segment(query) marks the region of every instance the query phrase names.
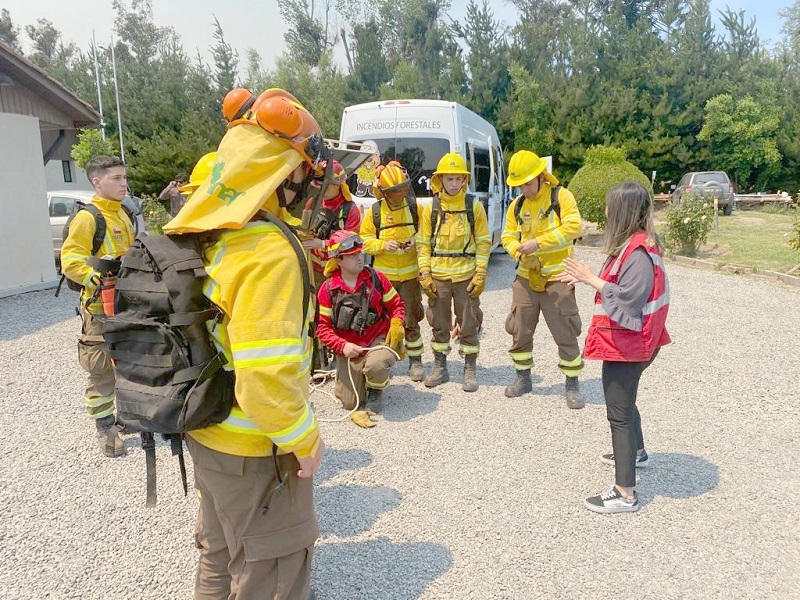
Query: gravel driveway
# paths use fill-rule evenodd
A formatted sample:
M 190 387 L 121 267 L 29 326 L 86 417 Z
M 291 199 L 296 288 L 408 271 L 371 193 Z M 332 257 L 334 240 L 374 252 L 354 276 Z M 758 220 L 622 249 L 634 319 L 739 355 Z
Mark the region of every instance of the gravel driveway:
M 321 535 L 314 558 L 314 585 L 320 599 L 615 598 L 799 598 L 800 414 L 800 291 L 768 282 L 668 264 L 673 298 L 668 327 L 674 341 L 643 376 L 639 399 L 651 467 L 639 471 L 638 490 L 643 507 L 637 514 L 597 515 L 582 507 L 583 498 L 609 487 L 614 471 L 597 460 L 611 448 L 597 363 L 589 362 L 581 379 L 588 406 L 579 412 L 566 409 L 555 346 L 542 322 L 534 344 L 534 393 L 510 400 L 501 393 L 515 373 L 506 352 L 511 340 L 504 330 L 514 263 L 505 255 L 495 255 L 482 301 L 486 316 L 479 360 L 480 391 L 471 395 L 461 391 L 462 363 L 454 351 L 450 356 L 451 382 L 431 391 L 408 380 L 399 367 L 374 429 L 363 431 L 348 421 L 322 425 L 328 451 L 316 486 Z M 49 291 L 0 300 L 0 379 L 5 390 L 0 415 L 0 597 L 7 599 L 191 599 L 196 555 L 193 543 L 196 497 L 182 497 L 177 464 L 164 443 L 158 447 L 159 504 L 155 509 L 144 508 L 145 462 L 136 437 L 126 437 L 127 458 L 101 459 L 82 406 L 83 376 L 76 362 L 76 294 L 69 291 L 56 300 Z M 328 396 L 313 395 L 321 419 L 343 414 Z M 577 292 L 584 324 L 588 324 L 593 295 L 583 286 Z M 598 268 L 601 256 L 581 247 L 576 254 Z M 432 359 L 426 329 L 426 369 Z

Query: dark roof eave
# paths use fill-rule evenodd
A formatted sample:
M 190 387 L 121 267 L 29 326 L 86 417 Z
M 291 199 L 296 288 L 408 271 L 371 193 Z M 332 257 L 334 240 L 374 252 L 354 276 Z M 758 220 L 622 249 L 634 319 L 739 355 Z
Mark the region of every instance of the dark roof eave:
M 34 64 L 17 54 L 8 46 L 0 41 L 0 69 L 8 70 L 10 75 L 21 83 L 27 85 L 35 92 L 41 95 L 73 121 L 74 128 L 95 126 L 100 124 L 100 114 L 89 104 L 79 98 L 60 83 Z

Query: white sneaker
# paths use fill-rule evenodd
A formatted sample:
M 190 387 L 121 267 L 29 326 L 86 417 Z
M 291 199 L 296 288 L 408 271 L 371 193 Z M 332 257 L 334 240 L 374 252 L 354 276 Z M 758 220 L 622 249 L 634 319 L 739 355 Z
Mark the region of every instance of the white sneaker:
M 636 455 L 635 466 L 637 468 L 643 468 L 649 466 L 649 457 L 645 451 L 642 455 Z M 608 465 L 615 466 L 615 455 L 612 453 L 608 454 L 603 454 L 600 459 L 603 463 Z

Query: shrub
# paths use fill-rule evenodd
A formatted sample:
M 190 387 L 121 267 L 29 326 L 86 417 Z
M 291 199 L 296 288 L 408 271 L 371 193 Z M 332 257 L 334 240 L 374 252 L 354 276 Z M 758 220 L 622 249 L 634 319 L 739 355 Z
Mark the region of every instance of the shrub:
M 789 241 L 790 247 L 796 250 L 800 250 L 800 216 L 795 218 L 792 227 L 793 233 L 793 237 Z
M 634 165 L 626 160 L 626 151 L 622 148 L 610 146 L 593 146 L 587 150 L 583 165 L 575 174 L 568 187 L 575 197 L 583 220 L 596 222 L 601 229 L 605 226 L 605 197 L 608 191 L 616 185 L 625 182 L 632 181 L 642 184 L 649 192 L 652 200 L 653 194 L 652 187 L 648 178 Z
M 680 254 L 688 256 L 694 256 L 701 245 L 705 243 L 713 222 L 714 213 L 713 205 L 701 196 L 693 193 L 682 194 L 680 203 L 669 205 L 665 212 L 666 226 L 664 240 L 666 247 Z
M 142 203 L 142 211 L 147 224 L 148 233 L 152 235 L 163 235 L 163 226 L 170 221 L 172 217 L 165 207 L 156 197 L 150 196 L 144 196 Z

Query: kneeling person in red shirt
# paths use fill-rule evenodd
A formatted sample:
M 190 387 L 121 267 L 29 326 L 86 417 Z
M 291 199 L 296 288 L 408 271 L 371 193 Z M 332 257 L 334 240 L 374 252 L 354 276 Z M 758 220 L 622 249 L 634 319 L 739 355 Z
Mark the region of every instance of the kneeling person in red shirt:
M 385 276 L 364 264 L 363 243 L 359 235 L 349 231 L 337 231 L 329 238 L 328 250 L 333 256 L 325 270 L 330 276 L 320 287 L 318 294 L 319 314 L 317 337 L 336 354 L 337 373 L 334 393 L 347 410 L 358 408 L 350 417 L 360 427 L 374 427 L 375 423 L 369 418 L 376 413 L 366 408 L 367 404 L 376 401 L 389 383 L 392 365 L 397 361 L 397 354 L 404 357 L 404 305 L 398 293 Z M 369 349 L 382 345 L 390 347 L 394 352 L 386 348 Z

